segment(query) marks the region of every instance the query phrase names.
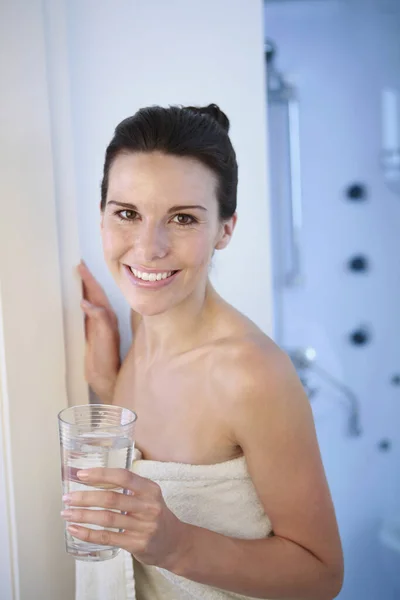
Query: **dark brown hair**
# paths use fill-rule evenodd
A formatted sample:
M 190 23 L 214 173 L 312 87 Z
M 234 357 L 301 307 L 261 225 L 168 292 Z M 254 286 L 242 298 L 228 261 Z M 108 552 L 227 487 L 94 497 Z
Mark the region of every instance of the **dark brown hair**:
M 156 106 L 142 108 L 132 116 L 125 119 L 116 127 L 114 135 L 106 151 L 101 189 L 101 210 L 105 209 L 108 186 L 109 170 L 116 157 L 121 153 L 157 151 L 172 155 L 195 158 L 214 172 L 218 178 L 217 197 L 219 208 L 219 216 L 222 221 L 228 219 L 236 212 L 238 171 L 236 155 L 229 137 L 229 119 L 217 105 L 211 104 L 206 107 L 185 107 L 171 106 L 167 108 Z

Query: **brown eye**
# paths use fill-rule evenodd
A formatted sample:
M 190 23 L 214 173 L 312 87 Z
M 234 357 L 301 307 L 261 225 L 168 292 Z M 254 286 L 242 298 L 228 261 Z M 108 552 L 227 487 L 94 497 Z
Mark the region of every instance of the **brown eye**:
M 195 220 L 192 216 L 185 214 L 179 214 L 174 217 L 175 222 L 182 226 L 189 225 L 195 222 Z
M 132 210 L 127 209 L 120 211 L 116 213 L 121 220 L 127 221 L 131 221 L 135 220 L 137 215 L 136 211 Z

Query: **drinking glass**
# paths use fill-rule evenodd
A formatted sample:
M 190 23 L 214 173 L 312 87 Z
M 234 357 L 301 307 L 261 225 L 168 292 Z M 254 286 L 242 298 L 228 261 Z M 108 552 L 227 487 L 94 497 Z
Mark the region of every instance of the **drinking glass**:
M 134 446 L 134 424 L 138 416 L 129 409 L 113 405 L 95 404 L 78 405 L 62 410 L 58 416 L 61 458 L 62 486 L 63 494 L 79 491 L 87 491 L 105 489 L 112 489 L 117 492 L 126 493 L 128 492 L 111 484 L 87 485 L 76 477 L 79 470 L 100 467 L 130 469 Z M 65 532 L 66 551 L 76 559 L 90 561 L 101 561 L 115 557 L 121 549 L 111 546 L 107 546 L 90 543 L 74 538 L 72 534 L 68 532 L 66 523 Z M 90 524 L 85 527 L 100 530 L 105 528 L 101 526 Z M 103 510 L 100 508 L 92 507 L 92 510 Z M 113 531 L 123 531 L 115 529 L 109 529 Z

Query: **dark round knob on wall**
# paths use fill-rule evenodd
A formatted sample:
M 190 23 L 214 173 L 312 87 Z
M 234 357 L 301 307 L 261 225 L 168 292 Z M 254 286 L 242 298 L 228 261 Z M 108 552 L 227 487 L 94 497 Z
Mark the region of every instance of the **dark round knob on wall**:
M 358 346 L 362 346 L 367 344 L 370 342 L 371 336 L 370 332 L 365 328 L 360 327 L 351 332 L 349 338 L 350 336 L 350 342 L 354 345 Z
M 392 445 L 390 440 L 388 439 L 383 439 L 379 441 L 378 446 L 379 450 L 382 452 L 387 452 L 391 450 Z
M 396 374 L 392 376 L 391 381 L 392 385 L 396 386 L 400 386 L 400 374 Z
M 369 263 L 368 258 L 364 255 L 354 255 L 348 262 L 348 267 L 351 271 L 359 273 L 363 272 L 367 272 L 369 269 Z
M 353 201 L 363 201 L 367 199 L 367 189 L 365 185 L 361 183 L 353 183 L 346 188 L 346 196 L 348 200 Z

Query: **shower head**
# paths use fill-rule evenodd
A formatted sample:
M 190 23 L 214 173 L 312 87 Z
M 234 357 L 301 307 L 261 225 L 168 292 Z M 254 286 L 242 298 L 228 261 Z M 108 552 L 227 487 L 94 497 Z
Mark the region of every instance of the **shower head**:
M 276 54 L 276 46 L 272 40 L 268 38 L 267 38 L 264 43 L 264 47 L 265 57 L 268 65 L 272 64 L 275 56 Z
M 267 71 L 267 85 L 269 101 L 271 103 L 286 103 L 290 99 L 296 97 L 296 91 L 294 87 L 287 82 L 281 72 L 275 67 L 275 60 L 277 53 L 277 47 L 273 40 L 266 38 L 264 42 L 264 53 L 267 66 L 266 73 Z

